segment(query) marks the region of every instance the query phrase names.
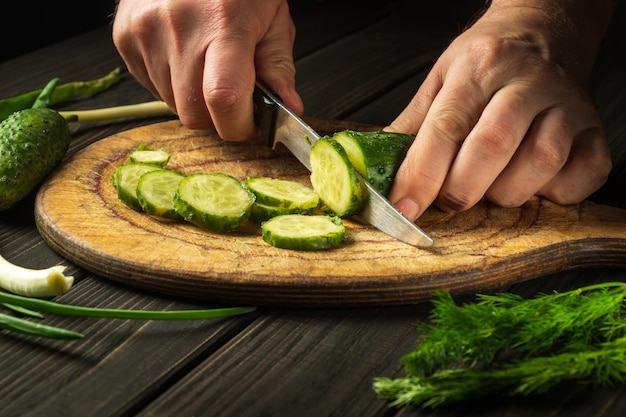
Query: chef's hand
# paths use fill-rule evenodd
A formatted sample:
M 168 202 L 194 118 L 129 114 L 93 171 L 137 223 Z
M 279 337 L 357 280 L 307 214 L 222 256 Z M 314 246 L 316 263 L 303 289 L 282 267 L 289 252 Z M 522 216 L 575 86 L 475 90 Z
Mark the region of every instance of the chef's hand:
M 493 0 L 491 7 L 467 30 L 456 39 L 440 57 L 408 106 L 386 130 L 416 133 L 416 139 L 399 169 L 389 198 L 408 218 L 416 219 L 433 203 L 444 211 L 464 211 L 484 198 L 504 207 L 520 206 L 534 195 L 540 195 L 560 204 L 578 203 L 599 188 L 607 179 L 612 164 L 602 125 L 586 86 L 596 53 L 611 13 L 610 5 L 594 12 L 592 2 L 583 1 L 570 3 L 590 4 L 588 10 L 559 9 L 561 1 L 537 1 L 534 7 L 525 7 L 529 1 Z M 522 7 L 510 3 L 524 3 Z M 572 22 L 581 25 L 573 28 Z
M 254 125 L 252 95 L 256 77 L 260 79 L 282 99 L 285 104 L 299 114 L 303 113 L 303 104 L 295 88 L 295 69 L 292 53 L 295 31 L 286 0 L 119 0 L 113 25 L 113 40 L 129 71 L 133 75 L 158 98 L 166 102 L 186 127 L 194 129 L 215 129 L 224 140 L 244 140 L 254 137 L 257 133 Z

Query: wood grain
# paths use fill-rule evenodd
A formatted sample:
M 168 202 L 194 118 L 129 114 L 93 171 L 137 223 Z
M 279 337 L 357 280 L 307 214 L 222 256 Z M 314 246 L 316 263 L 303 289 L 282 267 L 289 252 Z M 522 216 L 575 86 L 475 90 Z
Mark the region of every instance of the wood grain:
M 465 213 L 447 214 L 431 208 L 417 223 L 436 240 L 432 248 L 420 249 L 402 243 L 371 227 L 348 220 L 346 241 L 341 247 L 329 251 L 301 252 L 274 248 L 261 240 L 259 226 L 249 221 L 236 233 L 222 234 L 210 233 L 184 222 L 165 221 L 130 209 L 119 201 L 111 182 L 111 174 L 140 143 L 167 149 L 173 154 L 168 166 L 188 174 L 195 172 L 224 172 L 241 179 L 251 176 L 268 176 L 292 179 L 307 183 L 309 174 L 287 151 L 273 151 L 259 143 L 233 143 L 222 141 L 215 133 L 187 130 L 176 120 L 142 127 L 115 134 L 99 141 L 78 152 L 52 173 L 37 194 L 35 209 L 36 225 L 44 240 L 56 251 L 82 267 L 104 277 L 133 286 L 172 295 L 242 304 L 319 307 L 324 306 L 360 306 L 409 304 L 429 299 L 433 290 L 447 289 L 454 293 L 485 291 L 563 270 L 589 266 L 626 267 L 626 210 L 587 202 L 563 207 L 537 198 L 516 209 L 504 209 L 483 202 Z M 346 129 L 364 130 L 372 127 L 343 121 L 311 119 L 310 123 L 323 134 Z

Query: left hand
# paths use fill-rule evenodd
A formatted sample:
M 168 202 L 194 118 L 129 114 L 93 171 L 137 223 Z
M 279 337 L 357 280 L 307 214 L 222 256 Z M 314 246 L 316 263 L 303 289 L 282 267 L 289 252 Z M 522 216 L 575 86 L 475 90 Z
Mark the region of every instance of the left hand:
M 433 202 L 444 211 L 461 211 L 470 208 L 484 197 L 503 207 L 519 206 L 536 194 L 558 203 L 566 204 L 579 202 L 596 190 L 605 182 L 611 169 L 611 158 L 601 122 L 586 87 L 586 81 L 594 60 L 578 61 L 567 53 L 576 54 L 576 45 L 571 38 L 561 37 L 558 29 L 546 25 L 546 11 L 528 7 L 496 7 L 492 6 L 474 25 L 458 37 L 441 56 L 409 105 L 386 130 L 416 133 L 416 138 L 397 174 L 389 198 L 408 218 L 417 219 Z

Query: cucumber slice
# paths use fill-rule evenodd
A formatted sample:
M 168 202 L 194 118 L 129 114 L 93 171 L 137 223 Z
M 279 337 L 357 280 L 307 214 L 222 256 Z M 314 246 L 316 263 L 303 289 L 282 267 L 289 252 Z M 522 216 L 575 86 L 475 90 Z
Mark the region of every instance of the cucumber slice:
M 171 156 L 172 155 L 162 148 L 149 148 L 144 144 L 140 144 L 137 149 L 130 153 L 129 158 L 131 162 L 140 163 L 146 163 L 158 165 L 163 166 L 168 162 Z
M 319 202 L 319 197 L 315 191 L 309 187 L 296 181 L 277 178 L 260 177 L 247 178 L 246 185 L 256 196 L 256 202 L 262 204 L 290 210 L 310 210 L 318 206 Z
M 151 215 L 177 220 L 183 219 L 174 209 L 174 196 L 180 182 L 185 176 L 181 173 L 177 171 L 166 169 L 158 169 L 143 174 L 139 179 L 136 191 L 138 201 L 143 211 Z
M 118 198 L 129 207 L 138 211 L 142 211 L 141 205 L 138 200 L 136 191 L 139 180 L 142 175 L 152 170 L 162 169 L 160 166 L 151 164 L 135 163 L 132 162 L 121 165 L 113 172 L 112 177 L 113 185 L 117 192 Z
M 370 132 L 360 132 L 348 130 L 335 133 L 332 137 L 343 146 L 351 162 L 360 174 L 383 195 L 387 196 L 393 183 L 397 170 L 414 140 L 414 135 L 395 132 L 374 131 Z
M 260 223 L 268 220 L 273 217 L 289 214 L 307 214 L 311 213 L 313 209 L 304 210 L 297 208 L 287 208 L 258 203 L 259 202 L 255 202 L 252 206 L 250 216 L 250 220 Z
M 318 140 L 311 149 L 310 159 L 311 165 L 311 181 L 313 188 L 323 203 L 339 217 L 345 217 L 358 213 L 362 208 L 367 194 L 367 190 L 362 183 L 344 148 L 332 137 L 324 136 Z
M 334 217 L 323 215 L 313 215 L 289 214 L 274 217 L 267 221 L 261 224 L 262 234 L 262 239 L 271 245 L 280 248 L 305 251 L 309 251 L 329 249 L 338 245 L 343 242 L 345 235 L 345 227 L 340 217 Z
M 243 183 L 232 176 L 220 173 L 197 173 L 185 177 L 179 184 L 174 197 L 174 208 L 184 219 L 206 230 L 217 232 L 228 232 L 237 229 L 242 222 L 248 218 L 251 208 L 255 200 L 254 194 L 246 188 Z

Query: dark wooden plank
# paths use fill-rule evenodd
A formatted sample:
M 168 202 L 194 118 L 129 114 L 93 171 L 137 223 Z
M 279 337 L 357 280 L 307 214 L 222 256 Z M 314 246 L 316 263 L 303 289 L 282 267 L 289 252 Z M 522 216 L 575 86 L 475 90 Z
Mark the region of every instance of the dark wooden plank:
M 306 113 L 311 116 L 340 119 L 365 106 L 376 97 L 381 95 L 430 66 L 442 49 L 460 30 L 468 22 L 479 7 L 473 2 L 462 3 L 462 7 L 452 7 L 450 2 L 439 2 L 430 4 L 431 10 L 419 10 L 423 3 L 409 2 L 398 2 L 396 7 L 385 17 L 314 53 L 304 56 L 297 61 L 297 83 L 305 104 Z M 440 21 L 433 16 L 444 16 Z
M 318 50 L 351 33 L 374 23 L 391 12 L 393 2 L 382 2 L 375 0 L 290 0 L 289 5 L 291 14 L 295 24 L 297 34 L 294 47 L 294 58 L 299 59 Z
M 46 323 L 83 332 L 86 338 L 76 341 L 52 341 L 2 333 L 0 364 L 0 414 L 4 416 L 80 417 L 85 416 L 127 416 L 173 383 L 197 363 L 214 351 L 253 320 L 257 313 L 238 317 L 200 321 L 156 322 L 152 321 L 108 320 L 72 318 L 47 315 Z M 70 304 L 112 308 L 168 310 L 177 309 L 206 308 L 210 305 L 160 297 L 154 294 L 137 292 L 88 276 L 64 296 L 58 297 L 57 301 Z
M 348 417 L 381 415 L 388 405 L 376 396 L 372 388 L 372 377 L 380 375 L 396 375 L 401 367 L 399 357 L 413 348 L 417 332 L 413 324 L 426 313 L 424 306 L 402 308 L 349 310 L 266 310 L 262 318 L 233 342 L 197 367 L 187 378 L 162 397 L 148 406 L 139 416 L 186 415 L 251 417 L 256 416 L 282 416 L 317 417 L 334 415 Z
M 383 402 L 375 398 L 369 384 L 375 375 L 398 376 L 403 374 L 398 359 L 413 347 L 416 334 L 413 325 L 426 317 L 427 307 L 420 305 L 413 309 L 334 310 L 329 312 L 267 309 L 267 319 L 257 321 L 249 328 L 232 328 L 236 322 L 178 323 L 102 322 L 90 320 L 49 317 L 51 323 L 85 331 L 89 337 L 80 343 L 44 342 L 1 334 L 0 349 L 0 414 L 10 416 L 135 416 L 145 405 L 144 415 L 186 415 L 185 410 L 194 410 L 203 416 L 240 415 L 305 416 L 310 407 L 319 412 L 313 415 L 372 415 L 508 416 L 622 416 L 625 407 L 622 387 L 576 390 L 549 401 L 477 401 L 463 406 L 431 411 L 388 410 Z M 0 90 L 4 96 L 41 86 L 54 76 L 88 79 L 100 76 L 121 62 L 107 38 L 107 27 L 64 43 L 62 48 L 50 48 L 0 64 Z M 114 307 L 129 306 L 140 308 L 180 308 L 197 304 L 164 298 L 118 286 L 78 270 L 81 280 L 74 290 L 61 299 L 66 302 Z M 15 259 L 36 265 L 60 259 L 39 239 L 27 203 L 20 210 L 0 215 L 0 241 L 3 252 Z M 601 280 L 624 280 L 624 271 L 589 269 L 542 278 L 512 287 L 518 293 L 528 297 L 540 291 L 563 290 Z M 124 82 L 106 94 L 65 107 L 85 108 L 147 101 L 151 95 L 128 77 Z M 311 104 L 309 110 L 325 117 L 360 111 L 359 106 L 351 108 L 346 102 L 328 107 L 323 100 L 342 98 L 330 95 L 331 87 L 315 92 L 312 88 L 305 90 L 305 101 Z M 73 150 L 118 131 L 146 123 L 133 121 L 112 126 L 81 127 L 74 137 Z M 625 103 L 617 98 L 606 113 L 616 142 L 623 138 L 624 126 L 617 121 Z M 624 168 L 617 173 L 612 195 L 606 194 L 607 201 L 623 201 Z M 620 83 L 606 87 L 604 95 L 614 98 L 613 89 L 623 90 Z M 201 370 L 183 378 L 199 362 Z M 186 394 L 191 387 L 198 395 L 197 399 Z M 318 61 L 323 76 L 332 78 Z M 205 409 L 192 405 L 195 401 L 206 405 Z M 415 75 L 419 73 L 421 65 L 414 65 Z M 220 404 L 229 406 L 223 415 Z M 325 48 L 315 50 L 323 57 Z M 233 339 L 232 333 L 239 331 L 241 335 Z M 312 61 L 309 74 L 315 75 Z M 259 380 L 245 379 L 251 375 Z

